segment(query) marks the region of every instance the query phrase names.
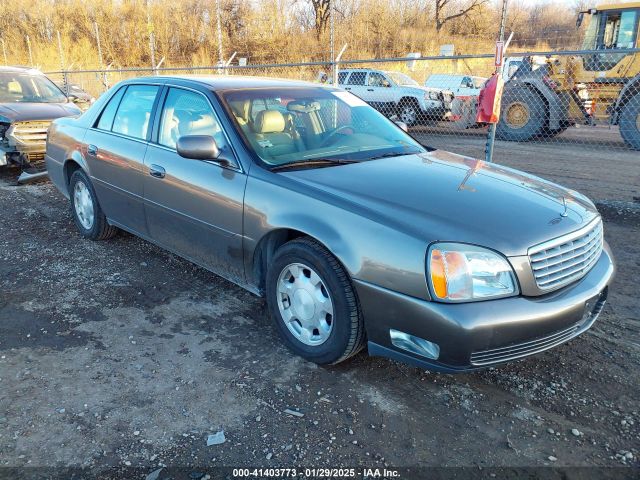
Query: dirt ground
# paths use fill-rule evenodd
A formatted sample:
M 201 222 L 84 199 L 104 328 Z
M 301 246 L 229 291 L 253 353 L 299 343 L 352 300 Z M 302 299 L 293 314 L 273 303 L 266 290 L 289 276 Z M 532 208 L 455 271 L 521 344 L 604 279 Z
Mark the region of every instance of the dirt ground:
M 640 164 L 614 152 L 608 154 L 609 169 L 597 179 L 594 165 L 576 162 L 577 153 L 562 165 L 546 160 L 524 162 L 527 153 L 512 157 L 513 164 L 538 173 L 548 165 L 546 177 L 582 190 L 601 203 L 606 235 L 620 267 L 603 314 L 589 332 L 555 349 L 523 361 L 477 373 L 452 376 L 428 372 L 364 353 L 338 366 L 320 367 L 295 357 L 282 346 L 262 300 L 208 272 L 123 232 L 109 242 L 92 242 L 80 238 L 72 223 L 67 202 L 48 182 L 15 187 L 10 173 L 0 174 L 0 467 L 140 467 L 136 479 L 165 466 L 181 466 L 190 474 L 185 478 L 202 478 L 202 470 L 215 466 L 405 467 L 456 466 L 474 467 L 474 473 L 485 467 L 626 467 L 606 470 L 617 478 L 635 478 L 640 456 L 640 307 L 638 301 L 640 270 L 640 215 L 631 202 L 638 192 Z M 207 436 L 224 430 L 225 443 L 207 446 Z M 446 143 L 446 137 L 434 137 L 434 142 Z

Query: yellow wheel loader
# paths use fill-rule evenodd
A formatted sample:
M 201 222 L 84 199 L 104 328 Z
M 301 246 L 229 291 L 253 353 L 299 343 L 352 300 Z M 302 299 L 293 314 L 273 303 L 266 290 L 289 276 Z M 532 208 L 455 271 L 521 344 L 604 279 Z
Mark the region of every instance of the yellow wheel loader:
M 578 14 L 576 23 L 578 28 L 585 17 L 589 18 L 582 49 L 590 52 L 579 55 L 554 55 L 546 58 L 546 64 L 538 68 L 531 62 L 525 62 L 505 85 L 502 101 L 501 117 L 496 130 L 496 137 L 503 140 L 526 141 L 541 137 L 553 137 L 575 124 L 592 125 L 617 125 L 624 141 L 629 147 L 640 150 L 640 54 L 639 49 L 640 11 L 640 2 L 603 5 Z

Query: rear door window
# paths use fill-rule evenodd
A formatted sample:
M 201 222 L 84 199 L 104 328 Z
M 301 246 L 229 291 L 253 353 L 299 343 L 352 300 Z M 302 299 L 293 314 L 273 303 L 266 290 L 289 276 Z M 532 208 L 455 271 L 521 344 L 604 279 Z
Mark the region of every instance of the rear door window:
M 146 140 L 150 122 L 151 112 L 160 87 L 151 85 L 133 85 L 128 87 L 118 107 L 113 124 L 112 131 L 118 133 L 138 139 Z

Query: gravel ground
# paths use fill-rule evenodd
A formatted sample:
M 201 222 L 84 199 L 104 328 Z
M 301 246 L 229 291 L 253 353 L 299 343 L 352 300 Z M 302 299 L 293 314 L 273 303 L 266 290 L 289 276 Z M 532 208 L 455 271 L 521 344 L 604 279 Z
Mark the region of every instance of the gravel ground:
M 337 366 L 319 367 L 293 356 L 283 347 L 268 318 L 264 301 L 216 276 L 131 235 L 122 233 L 109 242 L 93 242 L 82 239 L 73 226 L 66 201 L 48 182 L 14 187 L 9 171 L 0 176 L 0 465 L 8 467 L 37 466 L 41 467 L 138 468 L 136 479 L 165 466 L 182 466 L 196 479 L 202 469 L 215 466 L 416 467 L 444 466 L 489 467 L 615 467 L 615 478 L 634 478 L 640 457 L 640 312 L 637 280 L 640 276 L 640 214 L 624 197 L 618 205 L 616 191 L 589 179 L 599 192 L 606 233 L 620 267 L 603 314 L 590 331 L 565 345 L 526 360 L 473 374 L 440 375 L 364 354 Z M 207 446 L 207 436 L 224 431 L 225 443 Z M 628 175 L 619 179 L 626 186 Z

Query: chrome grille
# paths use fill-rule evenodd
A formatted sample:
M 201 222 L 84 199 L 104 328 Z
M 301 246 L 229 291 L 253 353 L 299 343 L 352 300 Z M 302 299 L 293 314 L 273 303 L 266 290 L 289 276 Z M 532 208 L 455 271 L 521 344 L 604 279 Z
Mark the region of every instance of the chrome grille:
M 11 125 L 7 132 L 7 136 L 9 140 L 9 144 L 17 147 L 22 152 L 29 153 L 44 152 L 45 148 L 48 128 L 52 122 L 49 120 L 42 120 L 38 121 L 33 121 L 17 122 Z
M 583 277 L 595 264 L 599 258 L 603 247 L 603 228 L 601 219 L 599 217 L 587 226 L 577 231 L 531 248 L 528 253 L 533 274 L 539 289 L 545 291 L 554 290 Z
M 481 351 L 473 352 L 470 359 L 471 363 L 476 366 L 484 366 L 496 363 L 513 360 L 538 353 L 558 345 L 567 341 L 574 337 L 581 326 L 574 325 L 566 329 L 538 339 L 509 346 Z

